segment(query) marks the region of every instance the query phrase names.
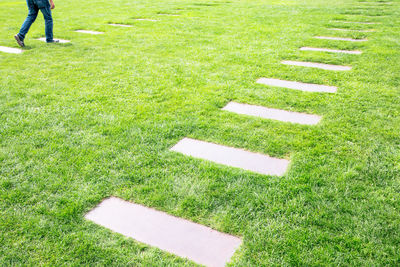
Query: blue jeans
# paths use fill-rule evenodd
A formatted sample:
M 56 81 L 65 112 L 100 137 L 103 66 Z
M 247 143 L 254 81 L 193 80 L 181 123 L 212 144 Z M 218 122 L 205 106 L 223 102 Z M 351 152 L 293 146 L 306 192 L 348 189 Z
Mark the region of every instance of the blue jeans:
M 23 41 L 31 26 L 36 19 L 39 11 L 40 10 L 43 15 L 45 22 L 45 26 L 46 42 L 53 42 L 53 21 L 50 6 L 49 0 L 27 0 L 27 4 L 29 9 L 29 13 L 20 30 L 18 34 L 21 40 Z

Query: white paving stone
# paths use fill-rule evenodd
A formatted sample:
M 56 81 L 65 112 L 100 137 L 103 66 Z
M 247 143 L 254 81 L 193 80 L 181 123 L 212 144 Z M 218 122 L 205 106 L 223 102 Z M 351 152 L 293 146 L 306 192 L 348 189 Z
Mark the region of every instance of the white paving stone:
M 387 4 L 391 5 L 393 3 L 391 2 L 379 2 L 363 1 L 358 2 L 362 4 L 377 5 L 383 5 Z
M 3 52 L 8 53 L 19 54 L 23 52 L 23 50 L 15 48 L 6 47 L 2 46 L 0 46 L 0 51 Z
M 282 64 L 296 66 L 309 67 L 322 69 L 326 70 L 341 71 L 348 71 L 352 69 L 352 67 L 348 66 L 334 65 L 319 63 L 308 62 L 294 61 L 282 61 Z
M 363 53 L 360 51 L 341 50 L 330 49 L 322 48 L 304 47 L 303 47 L 299 49 L 303 51 L 313 51 L 324 52 L 337 53 L 352 54 L 356 54 L 358 55 Z
M 317 37 L 313 37 L 317 39 L 332 40 L 347 41 L 356 42 L 364 42 L 368 40 L 366 39 L 355 39 L 349 38 L 335 37 L 319 36 L 315 36 Z
M 104 34 L 104 32 L 93 31 L 87 30 L 76 30 L 76 32 L 82 33 L 91 34 L 95 35 Z
M 298 82 L 266 78 L 261 78 L 257 80 L 257 83 L 266 85 L 271 86 L 281 87 L 291 89 L 309 92 L 321 92 L 334 93 L 337 91 L 337 87 L 333 86 L 329 86 L 323 85 L 313 84 Z
M 131 25 L 121 24 L 117 24 L 111 23 L 107 25 L 113 26 L 120 27 L 134 27 Z
M 164 13 L 160 13 L 157 15 L 171 16 L 181 16 L 178 14 L 168 14 Z
M 275 175 L 282 176 L 286 171 L 290 162 L 285 159 L 281 159 L 270 157 L 271 156 L 251 152 L 239 149 L 220 145 L 188 138 L 184 138 L 173 147 L 170 149 L 173 151 L 179 152 L 189 156 L 207 160 L 232 167 L 235 167 L 265 175 Z
M 229 260 L 242 243 L 240 238 L 216 231 L 208 227 L 175 217 L 159 211 L 114 197 L 112 197 L 102 201 L 98 206 L 88 213 L 85 218 L 107 228 L 143 243 L 156 247 L 181 257 L 187 258 L 199 264 L 214 267 L 223 267 Z
M 153 19 L 139 18 L 138 18 L 134 20 L 141 21 L 150 21 L 155 22 L 159 20 Z
M 374 32 L 377 30 L 373 29 L 360 30 L 352 29 L 348 29 L 334 28 L 330 28 L 330 30 L 339 31 L 346 31 L 361 32 Z
M 71 41 L 67 40 L 59 39 L 55 39 L 53 40 L 58 40 L 60 44 L 61 43 L 68 43 Z M 41 38 L 37 39 L 37 40 L 41 41 L 46 42 L 46 38 Z
M 260 117 L 262 118 L 275 120 L 294 123 L 309 125 L 314 125 L 319 123 L 321 119 L 320 116 L 302 113 L 288 111 L 276 109 L 268 108 L 260 106 L 244 104 L 233 102 L 229 102 L 222 110 L 233 112 L 239 114 Z
M 351 21 L 345 21 L 340 20 L 336 21 L 333 22 L 335 22 L 349 24 L 366 24 L 370 25 L 377 24 L 381 24 L 378 22 L 367 22 Z

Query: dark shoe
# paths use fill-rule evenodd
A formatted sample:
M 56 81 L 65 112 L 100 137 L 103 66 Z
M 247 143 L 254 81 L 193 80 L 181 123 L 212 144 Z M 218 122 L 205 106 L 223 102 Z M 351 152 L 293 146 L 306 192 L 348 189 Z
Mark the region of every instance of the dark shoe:
M 14 37 L 17 42 L 19 46 L 24 47 L 25 47 L 25 45 L 23 41 L 23 39 L 22 41 L 17 33 Z
M 53 40 L 48 42 L 46 43 L 59 43 L 59 40 Z

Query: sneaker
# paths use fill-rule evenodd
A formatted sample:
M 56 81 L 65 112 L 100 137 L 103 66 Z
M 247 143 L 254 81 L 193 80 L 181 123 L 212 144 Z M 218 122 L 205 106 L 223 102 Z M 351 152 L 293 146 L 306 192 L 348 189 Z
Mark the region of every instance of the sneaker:
M 59 43 L 59 40 L 53 40 L 48 42 L 46 43 Z
M 17 33 L 14 37 L 17 42 L 19 46 L 24 47 L 25 47 L 25 45 L 23 41 L 23 39 L 22 41 Z

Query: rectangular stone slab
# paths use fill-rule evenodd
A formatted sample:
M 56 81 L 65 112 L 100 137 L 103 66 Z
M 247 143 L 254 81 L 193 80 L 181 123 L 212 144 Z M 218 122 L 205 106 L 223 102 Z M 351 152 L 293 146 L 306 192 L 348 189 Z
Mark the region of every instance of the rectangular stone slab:
M 138 18 L 134 20 L 141 21 L 150 21 L 155 22 L 159 20 L 154 19 L 148 19 L 142 18 Z
M 160 13 L 157 15 L 170 16 L 181 16 L 178 14 L 170 14 Z
M 295 61 L 282 61 L 282 64 L 296 66 L 309 67 L 322 69 L 326 70 L 341 71 L 348 71 L 352 69 L 352 67 L 348 66 L 333 65 L 320 63 L 307 62 Z
M 111 26 L 122 27 L 134 27 L 132 25 L 120 24 L 116 24 L 110 23 L 112 24 L 107 24 Z
M 173 147 L 170 149 L 173 151 L 197 158 L 206 160 L 221 164 L 246 170 L 261 174 L 282 176 L 286 171 L 290 162 L 285 159 L 281 159 L 270 157 L 271 156 L 251 152 L 239 149 L 220 145 L 188 138 L 184 138 Z
M 129 202 L 123 200 L 115 197 L 111 197 L 102 201 L 98 206 L 86 214 L 85 218 L 109 229 L 113 231 L 134 239 L 138 241 L 158 248 L 176 255 L 193 261 L 199 264 L 215 267 L 223 267 L 229 260 L 242 243 L 240 238 L 216 231 L 208 227 L 161 212 L 144 206 Z
M 391 2 L 379 2 L 363 1 L 359 1 L 358 3 L 371 5 L 375 6 L 374 5 L 380 6 L 378 5 L 383 5 L 387 4 L 390 5 L 393 3 Z
M 366 24 L 370 25 L 377 24 L 381 24 L 378 22 L 366 22 L 350 21 L 333 21 L 336 22 L 348 24 Z
M 361 14 L 357 14 L 360 16 L 372 18 L 385 18 L 389 16 L 387 15 L 371 15 Z
M 302 51 L 313 51 L 324 52 L 337 53 L 352 54 L 356 54 L 358 55 L 363 53 L 361 51 L 339 50 L 333 49 L 319 48 L 307 47 L 303 47 L 299 49 Z
M 350 29 L 334 28 L 330 28 L 330 30 L 339 31 L 346 31 L 361 32 L 374 32 L 377 30 L 373 29 L 360 30 L 354 29 Z
M 19 54 L 23 52 L 23 50 L 15 48 L 6 47 L 2 46 L 0 46 L 0 51 L 3 52 L 8 53 Z
M 335 37 L 319 36 L 315 36 L 317 37 L 313 37 L 317 39 L 330 40 L 347 41 L 354 42 L 364 42 L 368 40 L 366 39 L 355 39 L 349 38 Z
M 275 79 L 263 78 L 257 79 L 257 83 L 266 85 L 271 86 L 281 87 L 291 89 L 309 92 L 321 92 L 334 93 L 337 91 L 337 87 L 333 86 L 329 86 L 323 85 L 313 84 L 298 82 L 290 81 Z
M 244 104 L 233 102 L 229 102 L 222 110 L 233 112 L 239 114 L 260 117 L 260 118 L 276 120 L 281 121 L 309 125 L 314 125 L 319 123 L 321 119 L 320 116 L 302 113 L 288 111 L 276 109 L 268 108 L 260 106 Z
M 104 34 L 103 32 L 94 31 L 86 30 L 76 30 L 76 32 L 82 33 L 91 34 L 95 35 Z
M 58 40 L 60 44 L 61 43 L 69 43 L 70 41 L 69 40 L 55 39 L 53 40 Z M 46 42 L 46 38 L 41 38 L 37 39 L 37 40 L 41 41 Z

